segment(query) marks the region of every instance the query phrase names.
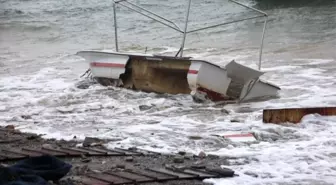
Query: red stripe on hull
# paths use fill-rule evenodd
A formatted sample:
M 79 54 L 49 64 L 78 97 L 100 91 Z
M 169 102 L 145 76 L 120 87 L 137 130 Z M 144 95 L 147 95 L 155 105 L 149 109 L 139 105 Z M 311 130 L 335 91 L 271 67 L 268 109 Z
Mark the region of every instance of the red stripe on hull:
M 198 71 L 196 70 L 189 70 L 188 73 L 191 74 L 198 74 Z
M 120 68 L 125 68 L 125 65 L 124 64 L 112 63 L 107 63 L 97 62 L 93 62 L 89 64 L 94 67 L 105 67 Z
M 221 101 L 232 100 L 232 98 L 225 96 L 221 94 L 208 89 L 202 87 L 198 87 L 197 90 L 202 92 L 206 93 L 208 98 L 212 101 Z

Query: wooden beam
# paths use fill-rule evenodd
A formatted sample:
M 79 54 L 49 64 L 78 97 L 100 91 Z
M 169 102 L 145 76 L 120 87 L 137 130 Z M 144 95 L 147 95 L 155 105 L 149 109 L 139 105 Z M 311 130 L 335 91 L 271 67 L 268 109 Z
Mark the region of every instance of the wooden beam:
M 263 110 L 263 122 L 266 123 L 274 123 L 276 124 L 288 122 L 293 123 L 299 123 L 304 116 L 310 114 L 319 114 L 323 116 L 329 116 L 336 115 L 336 107 L 313 107 L 311 108 L 299 108 L 271 109 L 267 109 Z

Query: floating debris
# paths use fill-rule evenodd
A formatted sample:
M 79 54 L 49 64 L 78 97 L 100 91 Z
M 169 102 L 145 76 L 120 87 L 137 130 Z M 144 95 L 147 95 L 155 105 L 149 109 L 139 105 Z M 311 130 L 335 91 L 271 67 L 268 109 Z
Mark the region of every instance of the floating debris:
M 223 137 L 230 140 L 234 142 L 253 142 L 257 141 L 255 137 L 252 133 L 240 133 L 242 132 L 237 133 L 229 132 L 231 133 L 223 134 L 222 137 Z
M 313 107 L 311 108 L 294 108 L 274 109 L 267 109 L 263 110 L 263 122 L 266 123 L 273 123 L 277 124 L 289 122 L 292 123 L 299 123 L 304 116 L 310 114 L 318 114 L 324 116 L 332 116 L 336 115 L 336 107 Z

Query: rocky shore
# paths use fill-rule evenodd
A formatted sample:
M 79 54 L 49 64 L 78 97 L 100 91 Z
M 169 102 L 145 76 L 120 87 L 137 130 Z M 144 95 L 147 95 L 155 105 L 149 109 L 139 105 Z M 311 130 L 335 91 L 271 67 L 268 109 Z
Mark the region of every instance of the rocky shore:
M 147 153 L 151 155 L 127 156 L 90 156 L 68 157 L 60 157 L 60 159 L 72 165 L 70 172 L 58 182 L 50 182 L 50 184 L 57 184 L 59 185 L 72 183 L 75 184 L 81 184 L 75 181 L 75 177 L 84 175 L 88 173 L 97 172 L 101 172 L 112 169 L 121 168 L 125 168 L 130 166 L 134 166 L 140 169 L 151 168 L 163 168 L 166 166 L 172 166 L 180 168 L 187 166 L 191 166 L 199 168 L 207 167 L 218 168 L 222 165 L 228 164 L 226 160 L 217 156 L 208 156 L 204 153 L 201 153 L 197 156 L 182 151 L 177 154 L 167 155 L 156 153 Z M 0 149 L 2 150 L 26 147 L 33 149 L 44 147 L 75 147 L 83 144 L 83 141 L 74 140 L 70 141 L 50 139 L 44 139 L 39 135 L 28 133 L 23 133 L 15 129 L 14 126 L 8 126 L 6 127 L 0 127 Z M 174 181 L 147 183 L 148 185 L 159 184 L 174 184 L 178 185 L 181 184 L 200 185 L 207 184 L 200 180 L 174 180 Z M 104 147 L 99 141 L 98 139 L 90 138 L 84 141 L 84 145 L 97 145 L 97 147 Z M 16 161 L 12 161 L 3 160 L 0 163 L 3 166 L 7 166 L 15 163 Z

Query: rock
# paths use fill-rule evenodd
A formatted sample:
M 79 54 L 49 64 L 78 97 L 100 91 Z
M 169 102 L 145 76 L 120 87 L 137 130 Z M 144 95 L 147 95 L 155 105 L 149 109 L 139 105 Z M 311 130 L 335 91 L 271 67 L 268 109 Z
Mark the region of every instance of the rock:
M 234 171 L 230 169 L 226 168 L 207 168 L 207 171 L 213 172 L 219 174 L 223 177 L 233 177 L 234 175 Z
M 151 121 L 147 122 L 147 124 L 157 124 L 161 122 L 159 121 Z
M 79 165 L 81 166 L 76 166 L 74 170 L 76 172 L 79 174 L 83 174 L 87 172 L 89 169 L 88 165 Z
M 129 148 L 128 149 L 128 150 L 133 151 L 137 151 L 137 148 L 135 147 L 131 147 Z
M 90 158 L 89 158 L 83 158 L 82 160 L 81 158 L 81 162 L 87 163 L 92 161 L 91 160 Z
M 334 157 L 336 157 L 336 153 L 330 153 L 329 156 Z
M 29 135 L 31 136 L 27 136 L 26 139 L 28 140 L 32 140 L 40 138 L 38 135 Z
M 229 111 L 225 109 L 221 109 L 221 112 L 227 114 L 229 114 Z
M 185 151 L 179 151 L 178 154 L 183 156 L 187 153 Z
M 165 166 L 164 164 L 165 168 L 169 169 L 173 169 L 179 171 L 181 171 L 182 169 L 182 171 L 186 169 L 187 167 L 184 165 L 177 165 L 165 164 Z
M 30 119 L 33 118 L 29 115 L 21 115 L 21 118 L 26 119 Z
M 140 105 L 139 107 L 140 111 L 143 111 L 148 110 L 152 108 L 152 106 L 144 105 Z
M 154 144 L 155 145 L 151 145 L 151 147 L 156 148 L 160 148 L 158 146 Z
M 245 172 L 244 173 L 244 174 L 257 178 L 258 176 L 259 175 L 253 172 L 247 171 Z
M 183 157 L 185 158 L 183 159 L 190 160 L 192 159 L 192 156 L 190 156 L 187 155 Z
M 4 129 L 11 130 L 15 130 L 15 126 L 13 125 L 8 125 L 4 127 L 6 128 Z
M 129 156 L 125 158 L 125 161 L 129 162 L 133 162 L 134 158 L 131 156 Z
M 93 146 L 101 145 L 105 142 L 102 140 L 97 138 L 91 137 L 86 137 L 84 140 L 83 145 L 84 147 Z
M 43 143 L 42 148 L 53 148 L 51 144 L 44 144 Z
M 97 82 L 93 80 L 89 80 L 85 79 L 86 80 L 80 81 L 74 85 L 76 86 L 76 87 L 80 89 L 86 89 L 93 85 L 97 83 Z M 84 75 L 84 76 L 90 72 L 88 69 L 83 75 Z
M 203 158 L 207 157 L 206 156 L 205 152 L 201 151 L 198 155 L 198 157 Z
M 70 107 L 57 107 L 56 110 L 61 113 L 65 114 L 68 113 L 72 113 L 74 110 L 74 108 Z
M 221 158 L 217 155 L 211 154 L 210 153 L 207 157 L 211 159 L 216 159 Z
M 176 163 L 184 163 L 184 158 L 180 156 L 176 156 L 173 158 L 173 162 Z
M 189 139 L 195 140 L 199 140 L 203 138 L 200 136 L 189 136 Z
M 232 119 L 232 120 L 229 121 L 231 122 L 240 122 L 240 121 L 236 119 Z
M 100 170 L 90 169 L 89 167 L 88 171 L 95 173 L 102 173 L 102 171 Z
M 200 169 L 204 169 L 207 167 L 204 165 L 199 164 L 198 164 L 191 165 L 191 168 Z
M 117 168 L 125 169 L 125 165 L 119 164 L 117 164 L 116 167 Z
M 194 158 L 194 154 L 190 153 L 186 153 L 184 156 L 184 159 L 190 160 Z

